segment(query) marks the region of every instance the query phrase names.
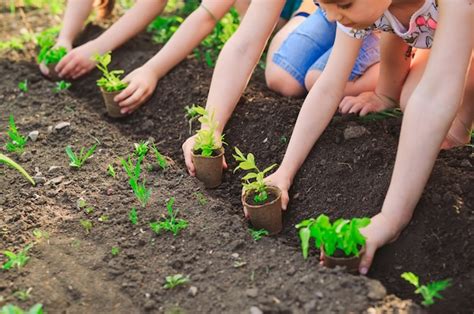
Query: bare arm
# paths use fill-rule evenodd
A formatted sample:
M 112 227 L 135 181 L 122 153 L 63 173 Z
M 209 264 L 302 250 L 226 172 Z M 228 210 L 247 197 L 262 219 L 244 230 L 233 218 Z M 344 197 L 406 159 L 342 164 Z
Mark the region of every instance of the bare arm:
M 66 48 L 70 49 L 74 40 L 84 27 L 84 23 L 92 10 L 94 0 L 68 0 L 65 12 L 63 19 L 63 26 L 58 37 L 58 44 L 66 46 Z

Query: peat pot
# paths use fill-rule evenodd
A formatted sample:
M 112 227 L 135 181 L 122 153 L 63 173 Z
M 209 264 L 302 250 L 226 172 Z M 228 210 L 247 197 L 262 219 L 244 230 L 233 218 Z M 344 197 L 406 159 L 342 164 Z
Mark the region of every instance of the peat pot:
M 321 250 L 323 257 L 323 265 L 329 268 L 335 268 L 336 266 L 345 267 L 349 273 L 357 274 L 358 272 L 359 266 L 362 256 L 365 251 L 365 245 L 359 252 L 359 256 L 354 256 L 346 257 L 342 251 L 336 250 L 335 253 L 339 252 L 343 254 L 337 254 L 341 256 L 329 256 L 325 254 L 323 245 L 321 246 Z
M 106 107 L 108 115 L 113 118 L 120 118 L 126 116 L 126 114 L 122 114 L 120 111 L 120 107 L 117 102 L 114 101 L 115 96 L 117 96 L 123 90 L 111 92 L 108 92 L 101 88 L 101 90 Z
M 196 177 L 202 182 L 203 182 L 206 188 L 216 188 L 221 184 L 222 180 L 223 166 L 224 150 L 225 149 L 221 148 L 215 152 L 212 156 L 203 156 L 192 151 L 192 160 L 196 170 Z
M 242 198 L 242 202 L 249 216 L 252 225 L 257 229 L 264 229 L 268 231 L 270 235 L 278 234 L 282 229 L 282 214 L 281 191 L 278 187 L 272 186 L 267 186 L 268 199 L 269 201 L 263 204 L 256 204 L 253 199 L 255 193 L 253 191 L 249 191 L 244 194 Z

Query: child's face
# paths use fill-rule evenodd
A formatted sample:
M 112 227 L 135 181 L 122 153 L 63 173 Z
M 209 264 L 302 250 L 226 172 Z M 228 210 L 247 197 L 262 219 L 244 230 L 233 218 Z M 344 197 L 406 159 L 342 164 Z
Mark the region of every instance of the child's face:
M 391 4 L 392 0 L 320 0 L 319 3 L 322 8 L 326 11 L 328 20 L 333 21 L 337 21 L 347 27 L 362 29 L 371 26 L 376 20 L 382 16 L 384 12 Z

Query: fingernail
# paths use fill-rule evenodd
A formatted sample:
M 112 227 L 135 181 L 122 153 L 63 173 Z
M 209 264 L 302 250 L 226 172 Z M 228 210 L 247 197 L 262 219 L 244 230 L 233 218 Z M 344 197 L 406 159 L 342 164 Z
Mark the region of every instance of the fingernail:
M 360 274 L 365 275 L 367 274 L 368 270 L 368 268 L 364 267 L 363 266 L 360 270 Z

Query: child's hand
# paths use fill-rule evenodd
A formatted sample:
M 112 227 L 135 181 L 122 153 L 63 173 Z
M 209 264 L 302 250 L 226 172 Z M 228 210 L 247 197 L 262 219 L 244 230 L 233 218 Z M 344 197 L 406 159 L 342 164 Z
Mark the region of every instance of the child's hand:
M 149 99 L 156 87 L 158 80 L 157 75 L 151 70 L 145 66 L 138 68 L 132 72 L 123 79 L 124 82 L 128 83 L 128 87 L 115 97 L 114 101 L 118 102 L 121 109 L 122 114 L 130 113 L 134 111 L 146 101 Z
M 265 179 L 266 183 L 277 187 L 280 188 L 282 195 L 281 194 L 282 205 L 282 209 L 286 211 L 289 200 L 289 196 L 288 192 L 290 187 L 291 187 L 292 182 L 290 178 L 280 169 L 282 168 L 278 168 L 275 172 L 266 178 Z
M 95 66 L 95 62 L 90 59 L 94 54 L 99 53 L 99 49 L 95 45 L 94 41 L 90 41 L 90 42 L 75 48 L 68 52 L 68 54 L 60 61 L 56 67 L 59 77 L 63 78 L 72 79 L 76 79 L 85 74 L 91 71 Z
M 183 144 L 182 147 L 183 152 L 187 169 L 190 176 L 196 176 L 195 167 L 192 161 L 192 151 L 195 144 L 195 139 L 196 135 L 194 135 L 186 140 Z M 223 161 L 223 168 L 227 170 L 228 166 L 224 156 Z M 220 142 L 221 138 L 220 134 L 216 134 L 215 133 L 216 141 Z
M 54 46 L 51 48 L 65 47 L 68 52 L 72 49 L 72 45 L 70 42 L 58 40 Z M 42 62 L 43 63 L 39 64 L 39 68 L 42 74 L 46 76 L 49 76 L 49 68 Z
M 371 112 L 377 112 L 394 107 L 395 107 L 395 103 L 391 101 L 386 97 L 377 95 L 375 92 L 364 92 L 357 96 L 346 96 L 342 101 L 339 106 L 339 110 L 342 114 L 359 113 L 360 116 L 364 116 Z

